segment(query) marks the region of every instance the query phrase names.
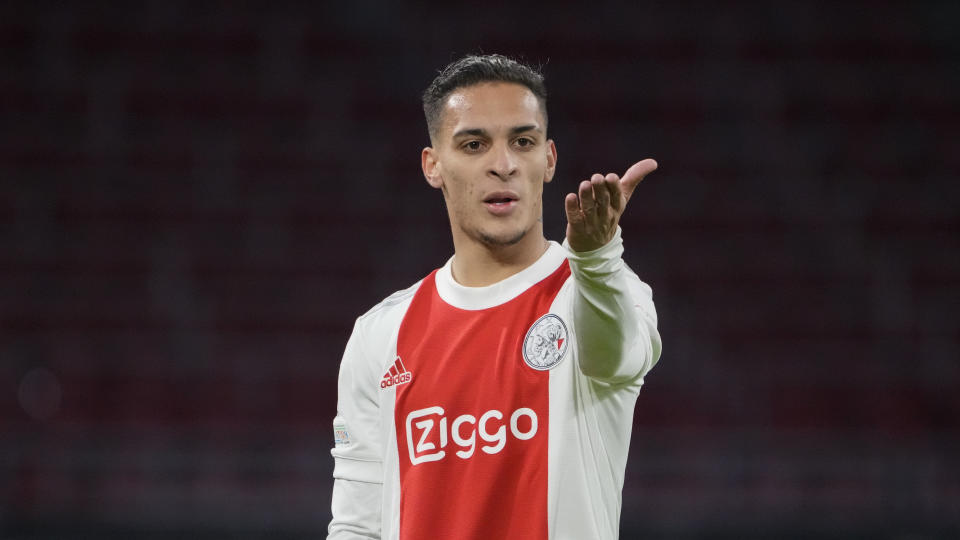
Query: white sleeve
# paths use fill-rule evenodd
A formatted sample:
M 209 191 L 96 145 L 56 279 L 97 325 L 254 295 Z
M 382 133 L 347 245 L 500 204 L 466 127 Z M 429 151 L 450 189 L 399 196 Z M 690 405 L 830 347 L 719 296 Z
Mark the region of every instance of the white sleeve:
M 332 506 L 333 518 L 328 528 L 328 540 L 380 540 L 381 506 L 381 484 L 370 483 L 340 479 L 334 479 Z
M 378 382 L 377 372 L 364 352 L 359 319 L 344 351 L 339 374 L 337 415 L 334 421 L 335 446 L 331 451 L 335 461 L 332 501 L 332 520 L 328 528 L 328 540 L 379 539 L 381 522 L 382 460 L 381 432 L 378 397 L 375 392 Z
M 573 312 L 581 371 L 589 377 L 615 384 L 634 380 L 645 375 L 660 358 L 661 342 L 657 327 L 657 317 L 653 302 L 651 289 L 630 270 L 622 259 L 623 243 L 619 226 L 613 239 L 601 248 L 587 252 L 575 252 L 570 249 L 568 242 L 564 241 L 575 285 Z

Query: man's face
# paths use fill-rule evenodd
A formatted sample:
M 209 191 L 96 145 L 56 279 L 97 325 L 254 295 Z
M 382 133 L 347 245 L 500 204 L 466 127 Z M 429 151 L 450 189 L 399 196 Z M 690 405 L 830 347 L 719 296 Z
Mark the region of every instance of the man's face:
M 479 84 L 455 90 L 445 100 L 440 125 L 433 147 L 424 149 L 422 159 L 424 173 L 430 185 L 443 191 L 455 240 L 460 239 L 480 243 L 487 247 L 509 246 L 520 242 L 532 231 L 542 238 L 542 192 L 544 183 L 552 179 L 556 162 L 556 151 L 553 141 L 547 139 L 545 121 L 536 96 L 523 85 L 497 82 Z

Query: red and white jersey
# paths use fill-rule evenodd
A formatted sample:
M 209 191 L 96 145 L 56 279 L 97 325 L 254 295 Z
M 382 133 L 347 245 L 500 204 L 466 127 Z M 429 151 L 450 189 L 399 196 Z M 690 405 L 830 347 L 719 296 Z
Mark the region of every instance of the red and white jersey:
M 461 286 L 451 277 L 451 261 L 413 286 L 391 296 L 358 319 L 341 363 L 338 410 L 335 427 L 333 515 L 329 538 L 440 539 L 617 539 L 621 496 L 635 401 L 645 374 L 660 356 L 660 342 L 650 288 L 624 265 L 619 232 L 613 242 L 594 252 L 574 254 L 554 242 L 534 265 L 492 286 L 475 288 Z

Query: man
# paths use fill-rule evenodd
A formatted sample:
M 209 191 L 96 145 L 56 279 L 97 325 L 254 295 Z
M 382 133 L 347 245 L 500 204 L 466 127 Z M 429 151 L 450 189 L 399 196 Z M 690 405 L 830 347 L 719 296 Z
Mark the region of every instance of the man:
M 650 289 L 624 265 L 618 221 L 636 185 L 657 166 L 649 158 L 634 165 L 622 176 L 597 174 L 566 197 L 567 237 L 563 247 L 543 238 L 542 189 L 554 175 L 558 151 L 547 135 L 546 93 L 541 76 L 530 68 L 500 55 L 466 57 L 447 66 L 424 93 L 424 107 L 432 146 L 422 150 L 422 170 L 429 185 L 443 192 L 456 251 L 447 264 L 406 290 L 393 294 L 357 320 L 341 364 L 335 434 L 332 539 L 612 539 L 618 536 L 622 487 L 635 401 L 645 374 L 659 359 L 660 343 Z

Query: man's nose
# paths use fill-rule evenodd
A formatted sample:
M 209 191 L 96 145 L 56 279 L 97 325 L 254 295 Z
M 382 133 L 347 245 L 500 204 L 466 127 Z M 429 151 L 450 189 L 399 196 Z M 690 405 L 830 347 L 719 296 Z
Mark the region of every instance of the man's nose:
M 497 145 L 492 153 L 492 160 L 488 173 L 493 175 L 502 180 L 507 180 L 517 173 L 518 160 L 507 144 L 502 145 Z

